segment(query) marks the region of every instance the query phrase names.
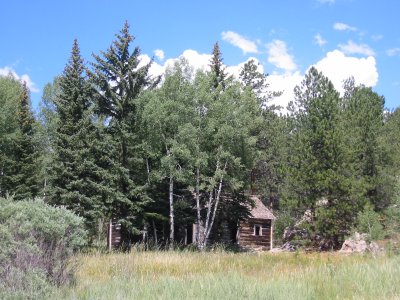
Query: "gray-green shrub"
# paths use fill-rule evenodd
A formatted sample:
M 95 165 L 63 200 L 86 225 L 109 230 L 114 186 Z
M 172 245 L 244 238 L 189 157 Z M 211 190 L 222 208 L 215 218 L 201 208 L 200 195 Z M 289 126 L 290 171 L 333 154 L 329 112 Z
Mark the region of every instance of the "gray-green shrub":
M 57 208 L 46 204 L 41 199 L 22 201 L 0 198 L 0 298 L 8 298 L 33 299 L 48 292 L 52 286 L 59 286 L 67 283 L 72 279 L 73 269 L 70 263 L 70 259 L 74 252 L 86 244 L 86 233 L 82 218 L 63 208 Z

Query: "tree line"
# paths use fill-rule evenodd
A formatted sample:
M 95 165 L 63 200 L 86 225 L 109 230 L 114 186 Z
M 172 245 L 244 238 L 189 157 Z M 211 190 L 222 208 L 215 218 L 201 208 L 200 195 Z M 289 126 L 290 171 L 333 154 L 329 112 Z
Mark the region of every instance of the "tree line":
M 203 230 L 196 230 L 196 244 L 200 250 L 208 246 L 212 232 L 222 219 L 234 225 L 247 216 L 251 202 L 248 195 L 255 192 L 277 213 L 276 232 L 280 235 L 286 227 L 292 225 L 307 211 L 311 211 L 313 222 L 306 227 L 309 243 L 322 249 L 337 248 L 351 231 L 358 226 L 361 215 L 377 214 L 381 225 L 388 229 L 400 224 L 398 208 L 400 119 L 399 110 L 390 113 L 384 109 L 384 99 L 370 88 L 356 85 L 352 77 L 344 82 L 344 94 L 340 95 L 330 80 L 313 67 L 307 73 L 302 83 L 295 88 L 295 96 L 284 115 L 268 101 L 281 93 L 269 90 L 266 74 L 260 73 L 254 60 L 247 61 L 237 79 L 226 73 L 218 43 L 214 45 L 209 71 L 194 71 L 184 59 L 168 68 L 162 78 L 149 76 L 150 63 L 142 64 L 140 48 L 134 46 L 127 22 L 109 48 L 98 55 L 94 54 L 92 62 L 86 63 L 80 53 L 78 42 L 74 41 L 70 58 L 63 72 L 45 87 L 39 115 L 35 118 L 30 107 L 29 92 L 26 86 L 10 76 L 0 78 L 0 99 L 2 110 L 0 114 L 0 196 L 10 196 L 17 200 L 41 197 L 49 204 L 66 207 L 84 218 L 93 241 L 101 235 L 108 220 L 115 218 L 123 226 L 125 242 L 134 241 L 138 236 L 171 247 L 181 239 L 183 230 L 190 224 L 202 225 Z

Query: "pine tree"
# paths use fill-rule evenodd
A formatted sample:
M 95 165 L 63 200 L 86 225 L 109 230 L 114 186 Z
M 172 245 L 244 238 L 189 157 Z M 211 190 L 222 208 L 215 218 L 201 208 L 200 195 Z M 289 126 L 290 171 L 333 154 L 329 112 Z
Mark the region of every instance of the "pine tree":
M 357 207 L 349 192 L 350 181 L 346 175 L 344 166 L 343 135 L 340 123 L 342 106 L 338 92 L 334 89 L 333 84 L 322 74 L 313 67 L 309 70 L 301 86 L 296 87 L 295 91 L 297 110 L 295 117 L 295 126 L 292 131 L 294 136 L 292 145 L 294 154 L 290 158 L 291 182 L 294 193 L 292 197 L 298 199 L 298 204 L 305 209 L 310 209 L 315 215 L 315 240 L 320 248 L 327 249 L 339 246 L 354 223 L 357 211 Z
M 251 59 L 245 63 L 240 72 L 239 77 L 240 81 L 244 87 L 251 90 L 255 95 L 259 103 L 259 111 L 263 118 L 262 122 L 256 126 L 254 134 L 258 134 L 257 148 L 258 158 L 252 172 L 253 181 L 252 186 L 252 190 L 275 204 L 277 204 L 279 198 L 284 176 L 285 152 L 286 144 L 286 123 L 284 118 L 278 116 L 274 111 L 278 108 L 267 104 L 274 97 L 278 96 L 282 93 L 269 90 L 269 85 L 267 81 L 267 74 L 260 72 L 260 65 L 253 59 Z
M 12 170 L 15 164 L 15 156 L 14 141 L 19 130 L 19 126 L 16 118 L 19 99 L 22 92 L 22 86 L 18 80 L 17 80 L 10 75 L 8 76 L 0 76 L 0 108 L 1 106 L 0 115 L 0 194 L 2 197 L 6 197 L 14 187 L 12 179 L 14 172 Z
M 280 96 L 283 92 L 269 91 L 269 84 L 267 81 L 268 74 L 265 74 L 259 71 L 260 63 L 256 64 L 255 59 L 251 59 L 243 65 L 240 71 L 239 78 L 244 87 L 250 88 L 256 95 L 259 100 L 260 106 L 263 110 L 267 109 L 270 110 L 274 110 L 278 108 L 274 106 L 268 108 L 268 102 L 274 98 Z
M 106 214 L 106 205 L 113 193 L 107 181 L 107 173 L 100 160 L 103 156 L 99 155 L 98 143 L 103 139 L 99 136 L 99 130 L 92 121 L 91 100 L 91 88 L 84 76 L 85 68 L 81 56 L 77 40 L 74 40 L 71 57 L 59 81 L 60 92 L 55 101 L 55 106 L 58 117 L 58 123 L 56 127 L 55 140 L 53 146 L 54 155 L 50 172 L 51 176 L 50 202 L 59 205 L 63 205 L 85 218 L 88 228 L 95 234 L 96 222 Z
M 14 163 L 12 180 L 13 186 L 9 194 L 14 194 L 14 199 L 19 200 L 33 198 L 37 196 L 39 192 L 38 176 L 39 170 L 37 146 L 36 148 L 34 137 L 34 126 L 35 120 L 32 112 L 30 108 L 29 91 L 24 81 L 22 89 L 22 92 L 19 98 L 16 118 L 19 126 L 19 130 L 14 141 Z
M 226 85 L 225 81 L 227 78 L 227 76 L 225 72 L 225 68 L 223 64 L 223 60 L 221 51 L 220 50 L 218 42 L 217 41 L 214 45 L 212 53 L 212 57 L 210 61 L 211 73 L 213 85 L 214 89 L 217 89 L 220 85 L 222 89 L 225 89 Z
M 385 153 L 383 151 L 383 147 L 379 145 L 379 135 L 383 126 L 384 102 L 384 98 L 373 92 L 371 88 L 361 86 L 355 87 L 354 83 L 346 85 L 345 104 L 345 112 L 344 125 L 346 129 L 345 133 L 347 144 L 347 152 L 348 168 L 352 171 L 354 191 L 357 192 L 360 201 L 368 201 L 378 209 L 383 209 L 390 201 L 385 194 L 384 190 L 381 185 L 383 179 L 381 170 L 385 169 L 384 168 Z
M 130 46 L 134 38 L 129 32 L 129 26 L 126 22 L 124 28 L 116 35 L 116 39 L 106 52 L 102 52 L 102 56 L 94 55 L 93 71 L 89 73 L 92 85 L 96 91 L 95 98 L 98 113 L 106 118 L 107 124 L 105 130 L 109 137 L 111 151 L 112 167 L 109 171 L 116 188 L 114 201 L 111 212 L 124 226 L 130 232 L 137 231 L 142 224 L 145 204 L 149 201 L 144 189 L 146 169 L 144 161 L 139 149 L 138 130 L 136 123 L 137 113 L 137 100 L 142 91 L 157 84 L 158 80 L 153 80 L 148 74 L 151 63 L 140 67 L 140 48 L 136 47 L 130 53 Z

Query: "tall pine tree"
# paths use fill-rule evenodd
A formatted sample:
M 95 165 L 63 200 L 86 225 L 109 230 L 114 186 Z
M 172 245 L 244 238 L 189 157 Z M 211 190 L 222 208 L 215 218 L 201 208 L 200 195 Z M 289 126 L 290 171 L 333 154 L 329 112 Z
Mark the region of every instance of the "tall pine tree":
M 289 164 L 291 173 L 290 179 L 293 198 L 298 200 L 297 207 L 311 210 L 315 217 L 315 231 L 314 240 L 322 249 L 328 249 L 338 247 L 354 222 L 356 212 L 354 200 L 349 195 L 349 186 L 352 182 L 347 178 L 344 168 L 343 143 L 343 132 L 340 125 L 342 104 L 338 93 L 329 79 L 312 67 L 306 75 L 301 86 L 296 87 L 295 92 L 297 109 L 295 113 L 294 127 L 292 131 L 292 153 Z
M 17 119 L 19 130 L 16 135 L 14 141 L 14 164 L 12 170 L 12 178 L 13 186 L 9 194 L 14 194 L 14 199 L 19 200 L 37 197 L 39 192 L 38 175 L 39 171 L 38 160 L 38 155 L 37 148 L 35 144 L 34 133 L 34 126 L 35 120 L 32 112 L 30 108 L 29 91 L 24 81 L 22 89 L 22 92 L 19 98 L 16 117 Z
M 212 85 L 215 90 L 219 87 L 220 87 L 225 90 L 225 85 L 226 85 L 225 81 L 227 78 L 227 76 L 225 72 L 225 68 L 223 64 L 223 61 L 222 54 L 220 50 L 218 42 L 217 41 L 214 45 L 212 53 L 212 57 L 210 61 Z
M 81 56 L 77 40 L 74 40 L 71 57 L 59 81 L 60 91 L 56 98 L 55 106 L 58 117 L 53 148 L 54 154 L 51 171 L 51 177 L 50 202 L 54 204 L 63 205 L 85 218 L 88 228 L 95 234 L 96 222 L 106 214 L 106 204 L 113 192 L 109 187 L 106 172 L 99 161 L 101 157 L 98 152 L 99 130 L 93 123 L 91 113 L 91 88 L 85 77 L 85 68 Z
M 136 231 L 142 224 L 145 204 L 149 201 L 144 189 L 146 169 L 144 161 L 139 149 L 138 130 L 136 122 L 137 114 L 137 99 L 143 90 L 156 84 L 158 80 L 152 80 L 148 74 L 151 63 L 142 66 L 140 58 L 140 47 L 135 47 L 131 53 L 130 47 L 134 38 L 129 32 L 129 26 L 127 22 L 120 33 L 116 35 L 116 39 L 107 51 L 103 52 L 101 56 L 94 54 L 93 72 L 90 72 L 90 80 L 95 91 L 95 100 L 98 113 L 106 118 L 106 129 L 112 153 L 112 160 L 110 172 L 116 187 L 115 195 L 111 213 L 122 223 L 129 233 Z
M 12 169 L 14 165 L 15 158 L 14 143 L 18 130 L 18 123 L 16 119 L 19 99 L 22 92 L 22 87 L 19 81 L 17 80 L 10 74 L 9 76 L 0 76 L 0 105 L 1 109 L 0 114 L 0 195 L 4 197 L 11 193 L 14 186 L 12 179 L 13 172 Z

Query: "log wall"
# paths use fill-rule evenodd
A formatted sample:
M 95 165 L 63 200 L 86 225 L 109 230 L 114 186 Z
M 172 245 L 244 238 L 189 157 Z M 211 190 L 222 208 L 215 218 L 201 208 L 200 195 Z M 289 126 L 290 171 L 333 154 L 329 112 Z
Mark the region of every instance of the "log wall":
M 261 248 L 265 250 L 271 250 L 271 220 L 259 219 L 250 219 L 241 223 L 238 232 L 238 244 L 243 247 L 248 248 Z M 260 226 L 260 235 L 256 235 L 254 227 L 256 226 Z

